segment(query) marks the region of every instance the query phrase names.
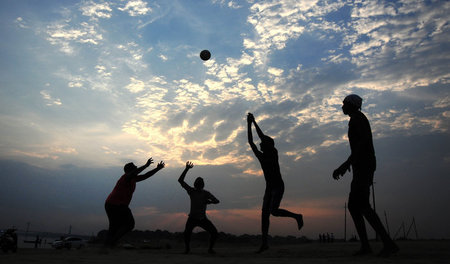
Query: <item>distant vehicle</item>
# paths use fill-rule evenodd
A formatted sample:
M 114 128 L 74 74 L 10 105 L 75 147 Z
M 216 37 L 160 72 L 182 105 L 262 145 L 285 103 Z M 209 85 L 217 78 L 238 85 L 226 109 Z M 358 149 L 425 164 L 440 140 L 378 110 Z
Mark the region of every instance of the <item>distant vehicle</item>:
M 83 238 L 73 237 L 68 237 L 61 240 L 56 240 L 52 243 L 52 247 L 56 249 L 60 249 L 64 248 L 69 249 L 74 248 L 79 249 L 83 248 L 86 244 L 85 240 L 81 239 Z

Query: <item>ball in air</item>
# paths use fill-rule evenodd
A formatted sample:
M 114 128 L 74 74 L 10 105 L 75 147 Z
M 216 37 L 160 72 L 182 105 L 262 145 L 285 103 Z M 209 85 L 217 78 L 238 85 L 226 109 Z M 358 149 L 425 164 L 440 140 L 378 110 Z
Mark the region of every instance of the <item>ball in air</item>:
M 208 50 L 202 50 L 200 53 L 200 58 L 204 61 L 206 61 L 210 59 L 211 55 L 210 51 Z

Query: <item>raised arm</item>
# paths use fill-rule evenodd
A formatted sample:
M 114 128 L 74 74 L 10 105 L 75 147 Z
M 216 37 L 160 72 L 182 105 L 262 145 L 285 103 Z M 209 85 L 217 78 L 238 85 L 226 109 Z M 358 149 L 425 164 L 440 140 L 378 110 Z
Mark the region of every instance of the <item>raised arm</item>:
M 189 161 L 187 161 L 186 164 L 186 166 L 184 170 L 180 176 L 178 180 L 178 181 L 183 188 L 187 190 L 189 190 L 193 188 L 187 184 L 184 180 L 187 173 L 189 169 L 193 168 L 193 163 Z
M 248 130 L 248 142 L 251 147 L 253 152 L 258 156 L 260 153 L 260 152 L 256 146 L 253 141 L 252 131 L 252 127 L 251 126 L 253 122 L 254 124 L 254 118 L 253 114 L 249 113 L 248 114 L 247 118 Z
M 255 126 L 257 133 L 260 139 L 262 140 L 264 137 L 265 136 L 253 117 L 253 122 Z
M 136 178 L 136 182 L 142 181 L 147 179 L 148 178 L 152 176 L 157 172 L 165 167 L 165 165 L 164 161 L 160 161 L 162 162 L 158 163 L 156 168 L 152 170 L 151 170 L 146 173 L 142 175 L 137 175 Z

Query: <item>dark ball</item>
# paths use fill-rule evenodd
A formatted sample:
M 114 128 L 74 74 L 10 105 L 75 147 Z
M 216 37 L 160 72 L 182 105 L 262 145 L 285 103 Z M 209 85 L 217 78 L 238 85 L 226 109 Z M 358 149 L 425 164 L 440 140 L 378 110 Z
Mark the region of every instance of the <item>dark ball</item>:
M 211 53 L 207 50 L 202 50 L 200 53 L 200 58 L 205 61 L 209 60 L 211 56 Z

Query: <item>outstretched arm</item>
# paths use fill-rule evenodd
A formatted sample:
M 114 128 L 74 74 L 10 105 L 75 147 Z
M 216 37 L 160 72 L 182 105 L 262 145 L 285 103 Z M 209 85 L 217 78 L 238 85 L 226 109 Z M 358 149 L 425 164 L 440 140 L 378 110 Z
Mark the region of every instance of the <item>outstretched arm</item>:
M 136 182 L 142 181 L 147 179 L 148 178 L 152 176 L 157 172 L 163 168 L 164 168 L 165 164 L 162 160 L 160 163 L 158 163 L 156 168 L 142 175 L 140 175 L 136 176 Z
M 193 168 L 193 163 L 189 161 L 187 161 L 186 164 L 186 166 L 184 170 L 180 176 L 178 180 L 178 181 L 184 189 L 188 190 L 192 188 L 192 187 L 187 184 L 184 180 L 187 173 L 189 169 Z
M 151 158 L 149 158 L 147 162 L 142 166 L 132 171 L 127 173 L 127 179 L 130 179 L 138 176 L 139 172 L 140 173 L 148 167 L 153 163 L 153 159 Z

